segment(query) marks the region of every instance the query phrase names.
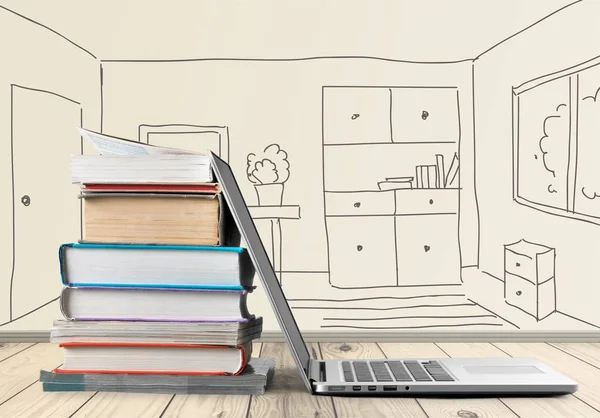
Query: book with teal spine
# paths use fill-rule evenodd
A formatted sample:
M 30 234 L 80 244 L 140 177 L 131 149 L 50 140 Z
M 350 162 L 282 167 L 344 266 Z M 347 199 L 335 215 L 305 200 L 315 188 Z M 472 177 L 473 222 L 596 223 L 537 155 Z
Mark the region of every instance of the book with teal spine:
M 59 256 L 60 272 L 62 283 L 67 286 L 82 287 L 164 288 L 185 289 L 252 290 L 255 269 L 246 249 L 241 247 L 178 245 L 84 243 L 66 243 L 59 246 Z

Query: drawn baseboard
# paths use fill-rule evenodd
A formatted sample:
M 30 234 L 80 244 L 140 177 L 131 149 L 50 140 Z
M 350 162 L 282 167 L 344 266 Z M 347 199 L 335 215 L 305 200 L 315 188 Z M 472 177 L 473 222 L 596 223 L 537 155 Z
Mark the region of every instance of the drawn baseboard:
M 304 341 L 309 342 L 396 342 L 400 343 L 415 342 L 600 342 L 600 330 L 596 331 L 558 331 L 554 332 L 548 331 L 535 331 L 471 332 L 454 333 L 442 332 L 403 332 L 398 334 L 382 333 L 367 333 L 345 332 L 333 333 L 329 331 L 317 331 L 303 333 Z M 21 331 L 23 332 L 0 332 L 0 343 L 21 342 L 49 342 L 49 332 Z M 283 334 L 279 331 L 263 332 L 260 342 L 285 342 Z

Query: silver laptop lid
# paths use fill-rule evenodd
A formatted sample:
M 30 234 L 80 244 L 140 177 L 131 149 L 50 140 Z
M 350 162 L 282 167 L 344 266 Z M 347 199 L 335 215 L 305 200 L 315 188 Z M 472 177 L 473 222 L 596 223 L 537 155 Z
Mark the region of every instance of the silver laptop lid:
M 211 151 L 212 164 L 217 180 L 221 186 L 225 200 L 228 205 L 237 226 L 248 247 L 248 250 L 274 311 L 280 326 L 287 340 L 288 344 L 308 390 L 313 391 L 308 377 L 309 369 L 310 355 L 278 280 L 244 200 L 230 166 Z

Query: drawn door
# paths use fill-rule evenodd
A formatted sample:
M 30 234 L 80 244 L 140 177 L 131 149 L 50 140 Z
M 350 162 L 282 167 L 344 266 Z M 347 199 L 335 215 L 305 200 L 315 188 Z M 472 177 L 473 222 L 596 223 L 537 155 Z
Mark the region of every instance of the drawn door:
M 11 280 L 11 319 L 14 320 L 43 306 L 59 296 L 62 286 L 59 274 L 58 249 L 62 243 L 77 241 L 80 237 L 80 202 L 78 198 L 78 186 L 70 183 L 69 164 L 71 154 L 81 154 L 81 139 L 75 128 L 81 124 L 81 110 L 80 105 L 61 96 L 51 93 L 12 86 L 12 169 L 14 181 L 14 268 Z M 48 318 L 49 325 L 56 318 Z

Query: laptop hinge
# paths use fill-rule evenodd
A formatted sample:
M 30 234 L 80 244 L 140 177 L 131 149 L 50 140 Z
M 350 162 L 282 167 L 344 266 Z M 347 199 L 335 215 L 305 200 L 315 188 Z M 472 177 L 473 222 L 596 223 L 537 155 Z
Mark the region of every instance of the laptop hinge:
M 310 372 L 309 379 L 320 382 L 325 382 L 327 378 L 326 373 L 326 364 L 324 361 L 320 361 L 311 359 L 310 364 Z

